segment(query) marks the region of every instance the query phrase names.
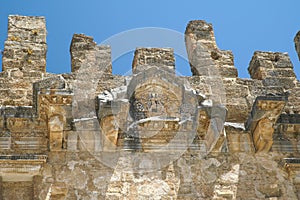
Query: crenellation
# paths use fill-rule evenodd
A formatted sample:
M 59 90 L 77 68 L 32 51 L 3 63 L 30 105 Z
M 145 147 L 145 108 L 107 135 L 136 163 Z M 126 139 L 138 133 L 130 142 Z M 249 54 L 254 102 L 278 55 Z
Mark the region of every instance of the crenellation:
M 39 80 L 43 79 L 44 76 L 47 76 L 46 71 L 46 55 L 47 51 L 46 36 L 47 35 L 45 17 L 11 16 L 8 19 L 8 36 L 6 41 L 5 41 L 2 59 L 2 66 L 3 72 L 1 72 L 1 76 L 5 78 L 4 84 L 1 84 L 2 88 L 9 88 L 5 97 L 1 99 L 1 105 L 24 106 L 32 106 L 32 83 Z
M 72 40 L 70 47 L 72 72 L 76 72 L 81 68 L 79 67 L 84 67 L 84 68 L 88 67 L 88 62 L 92 62 L 94 59 L 95 64 L 97 65 L 101 64 L 99 62 L 101 59 L 101 62 L 105 62 L 105 65 L 102 70 L 106 73 L 110 74 L 112 73 L 111 56 L 111 51 L 109 46 L 101 45 L 103 46 L 97 46 L 97 45 L 94 41 L 93 37 L 84 35 L 85 34 L 74 34 Z M 82 70 L 78 72 L 80 73 Z
M 29 16 L 9 15 L 8 20 L 8 36 L 9 40 L 16 41 L 20 40 L 21 41 L 28 41 L 36 43 L 46 43 L 46 34 L 47 34 L 45 21 L 45 17 Z
M 150 66 L 160 66 L 164 68 L 166 70 L 175 71 L 175 61 L 173 49 L 169 48 L 137 48 L 134 53 L 134 57 L 132 65 L 132 69 L 133 73 L 137 73 L 137 72 L 145 70 Z
M 188 23 L 188 24 L 185 31 L 185 35 L 187 35 L 189 39 L 197 41 L 198 40 L 202 40 L 204 44 L 208 46 L 208 48 L 212 49 L 217 48 L 217 47 L 213 30 L 212 24 L 205 22 L 207 21 L 201 20 L 193 20 Z M 187 42 L 187 37 L 186 40 Z
M 218 47 L 215 39 L 212 25 L 202 20 L 195 20 L 189 22 L 186 29 L 185 33 L 185 37 L 186 47 L 193 76 L 194 75 L 199 75 L 210 76 L 215 75 L 223 77 L 236 78 L 238 75 L 237 69 L 234 66 L 234 62 L 233 55 L 231 51 L 221 50 Z
M 256 51 L 253 56 L 249 65 L 249 66 L 248 70 L 251 77 L 253 79 L 263 80 L 267 78 L 287 78 L 296 79 L 296 76 L 293 70 L 293 66 L 288 55 L 289 54 L 283 53 L 275 52 L 266 52 Z
M 192 76 L 179 76 L 175 74 L 175 61 L 173 48 L 136 47 L 132 64 L 132 75 L 112 75 L 111 47 L 106 45 L 97 45 L 93 37 L 82 34 L 74 34 L 70 43 L 71 65 L 71 73 L 61 74 L 51 74 L 46 72 L 46 26 L 44 17 L 9 16 L 8 35 L 3 54 L 3 70 L 0 74 L 0 199 L 161 199 L 296 199 L 300 197 L 299 165 L 300 117 L 300 83 L 297 79 L 289 57 L 287 53 L 255 51 L 249 66 L 250 79 L 240 78 L 234 65 L 233 52 L 226 50 L 220 50 L 217 46 L 212 25 L 202 20 L 195 20 L 188 23 L 185 33 L 185 39 Z M 295 39 L 296 50 L 299 51 L 298 33 Z
M 40 71 L 41 73 L 45 73 L 46 65 L 46 54 L 47 50 L 46 37 L 46 25 L 44 17 L 11 16 L 11 15 L 8 20 L 8 36 L 4 48 L 2 60 L 2 67 L 4 72 L 10 69 L 20 68 L 18 69 L 23 70 L 31 70 Z

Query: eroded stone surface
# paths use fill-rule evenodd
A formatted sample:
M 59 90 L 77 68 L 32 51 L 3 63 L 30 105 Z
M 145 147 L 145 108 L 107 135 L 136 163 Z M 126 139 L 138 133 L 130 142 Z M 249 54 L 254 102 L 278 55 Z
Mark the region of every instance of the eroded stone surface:
M 189 22 L 185 32 L 185 36 L 186 46 L 193 75 L 200 75 L 208 76 L 217 75 L 223 77 L 237 77 L 237 70 L 234 66 L 233 55 L 231 51 L 220 50 L 217 46 L 215 39 L 213 30 L 212 25 L 202 20 L 195 20 Z
M 107 64 L 102 68 L 103 72 L 110 74 L 112 73 L 111 56 L 111 51 L 109 46 L 97 46 L 97 44 L 96 44 L 91 36 L 87 36 L 83 34 L 74 34 L 72 39 L 70 48 L 72 72 L 76 72 L 81 68 L 79 67 L 85 68 L 90 67 L 89 65 L 94 62 L 95 66 L 96 65 L 100 63 L 95 60 L 100 59 Z
M 46 73 L 46 54 L 47 50 L 46 37 L 47 33 L 46 30 L 45 17 L 10 16 L 8 16 L 8 36 L 6 41 L 5 41 L 2 59 L 2 67 L 3 71 L 0 75 L 0 80 L 1 86 L 0 93 L 2 97 L 1 100 L 1 105 L 24 106 L 32 106 L 32 83 L 51 75 Z
M 238 78 L 231 51 L 220 50 L 216 44 L 212 24 L 199 20 L 189 22 L 184 35 L 193 77 L 177 77 L 174 72 L 175 66 L 173 50 L 169 48 L 137 48 L 133 62 L 133 76 L 124 76 L 112 75 L 111 50 L 109 46 L 97 46 L 92 37 L 81 34 L 74 34 L 70 48 L 72 67 L 72 74 L 51 75 L 45 72 L 46 36 L 45 19 L 41 17 L 9 16 L 8 36 L 3 55 L 3 70 L 0 74 L 0 166 L 0 199 L 202 199 L 300 199 L 299 135 L 300 131 L 300 84 L 295 75 L 288 55 L 283 53 L 255 52 L 249 67 L 251 79 Z M 298 40 L 296 35 L 295 42 L 297 51 Z
M 147 69 L 148 67 L 146 66 L 157 66 L 162 67 L 167 70 L 171 70 L 169 71 L 172 72 L 175 70 L 175 62 L 174 53 L 173 49 L 169 48 L 137 48 L 135 51 L 132 65 L 132 69 L 135 74 L 139 71 L 143 71 Z

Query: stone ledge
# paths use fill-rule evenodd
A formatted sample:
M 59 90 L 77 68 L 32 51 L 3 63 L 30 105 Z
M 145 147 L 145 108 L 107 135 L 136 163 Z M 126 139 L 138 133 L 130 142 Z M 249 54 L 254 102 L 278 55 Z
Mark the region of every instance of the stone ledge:
M 300 169 L 300 158 L 283 158 L 280 162 L 280 164 L 283 168 L 289 172 L 291 171 L 298 170 Z
M 47 158 L 47 156 L 45 155 L 32 155 L 28 154 L 30 155 L 0 155 L 0 163 L 3 162 L 20 162 L 24 161 L 41 162 L 46 162 Z
M 0 176 L 2 177 L 2 181 L 6 182 L 15 181 L 32 181 L 33 177 L 41 174 L 41 169 L 43 165 L 43 164 L 47 162 L 47 156 L 45 155 L 1 155 L 0 158 Z

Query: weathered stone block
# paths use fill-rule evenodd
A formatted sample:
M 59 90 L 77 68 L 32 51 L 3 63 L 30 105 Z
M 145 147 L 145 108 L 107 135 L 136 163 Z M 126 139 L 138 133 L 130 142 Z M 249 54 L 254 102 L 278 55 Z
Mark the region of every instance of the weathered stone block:
M 33 60 L 39 60 L 43 59 L 46 60 L 47 45 L 46 44 L 46 26 L 44 17 L 38 17 L 16 16 L 9 16 L 8 27 L 8 36 L 7 40 L 5 44 L 3 55 L 3 62 L 2 67 L 4 71 L 8 69 L 15 68 L 22 68 L 27 65 L 31 65 L 29 68 L 34 69 L 38 71 L 45 72 L 46 62 L 43 63 L 40 67 L 36 67 L 36 65 L 32 65 Z
M 54 152 L 49 152 L 48 157 L 47 163 L 51 164 L 49 165 L 54 164 L 58 164 L 62 165 L 66 163 L 66 152 L 62 151 L 52 151 Z
M 132 69 L 134 73 L 138 73 L 136 72 L 142 71 L 148 68 L 147 66 L 157 66 L 161 67 L 166 70 L 173 72 L 175 68 L 175 62 L 174 53 L 173 49 L 169 48 L 137 48 L 135 51 L 132 65 Z
M 247 104 L 245 99 L 241 98 L 237 98 L 235 99 L 228 99 L 227 103 L 226 104 L 227 113 L 226 120 L 232 122 L 239 122 L 241 123 L 246 121 L 249 114 L 249 108 Z
M 109 46 L 99 46 L 94 42 L 93 37 L 84 35 L 85 34 L 74 34 L 72 40 L 70 48 L 72 72 L 75 72 L 80 73 L 80 76 L 82 76 L 81 72 L 82 73 L 86 73 L 86 70 L 91 69 L 87 72 L 91 75 L 97 71 L 93 71 L 93 69 L 100 70 L 100 72 L 111 74 L 112 72 L 111 55 L 111 51 Z M 78 71 L 82 66 L 82 69 L 78 72 Z
M 257 97 L 252 108 L 251 114 L 246 123 L 246 129 L 249 130 L 252 134 L 254 145 L 257 152 L 267 152 L 270 150 L 273 143 L 273 135 L 274 129 L 273 127 L 281 113 L 285 105 L 285 102 L 288 98 L 284 96 L 261 96 Z
M 264 194 L 266 198 L 273 198 L 280 197 L 281 195 L 281 191 L 277 184 L 273 183 L 274 184 L 265 185 L 261 185 L 257 188 L 259 192 L 260 191 L 263 195 Z
M 243 130 L 243 126 L 237 123 L 225 123 L 225 128 L 227 137 L 228 147 L 228 151 L 231 152 L 249 152 L 247 153 L 255 152 L 251 136 L 249 133 Z
M 186 29 L 185 34 L 185 39 L 191 70 L 194 76 L 210 76 L 229 77 L 236 78 L 238 73 L 235 67 L 234 68 L 233 55 L 231 51 L 218 50 L 216 43 L 213 30 L 212 25 L 202 20 L 195 20 L 189 22 Z
M 78 133 L 75 131 L 67 131 L 67 149 L 70 151 L 75 151 L 77 150 L 78 140 Z
M 4 72 L 1 74 L 11 77 L 7 80 L 10 90 L 7 96 L 9 98 L 1 104 L 8 105 L 32 105 L 32 83 L 41 79 L 46 72 L 46 55 L 47 51 L 46 36 L 46 26 L 44 17 L 13 16 L 9 16 L 8 25 L 8 37 L 5 43 L 2 60 L 2 68 Z M 21 87 L 25 92 L 20 92 Z
M 234 78 L 238 77 L 238 72 L 236 68 L 231 66 L 229 67 L 219 67 L 217 68 L 219 72 L 221 77 Z
M 213 29 L 212 24 L 208 23 L 203 20 L 193 20 L 189 22 L 186 28 L 185 35 L 186 35 L 196 41 L 199 40 L 204 40 L 206 45 L 207 44 L 211 45 L 211 47 L 216 47 L 215 39 Z
M 3 199 L 21 199 L 28 200 L 32 199 L 33 195 L 33 187 L 32 182 L 28 181 L 24 182 L 4 182 L 3 185 L 3 192 L 2 190 L 3 195 Z
M 296 77 L 293 71 L 293 66 L 288 55 L 289 54 L 276 52 L 275 53 L 271 52 L 266 52 L 256 51 L 253 56 L 250 62 L 248 69 L 251 78 L 256 79 L 263 80 L 263 79 L 272 77 L 275 78 L 281 77 L 281 78 L 285 77 L 286 78 L 293 78 L 295 79 Z
M 271 86 L 271 87 L 276 86 L 282 87 L 286 89 L 291 89 L 295 87 L 295 78 L 285 77 L 278 77 L 276 78 L 270 77 L 263 79 L 262 84 L 263 82 L 263 85 L 268 87 Z
M 8 18 L 8 39 L 12 41 L 28 41 L 36 43 L 45 43 L 46 41 L 46 31 L 45 18 L 43 17 L 28 16 L 10 15 Z

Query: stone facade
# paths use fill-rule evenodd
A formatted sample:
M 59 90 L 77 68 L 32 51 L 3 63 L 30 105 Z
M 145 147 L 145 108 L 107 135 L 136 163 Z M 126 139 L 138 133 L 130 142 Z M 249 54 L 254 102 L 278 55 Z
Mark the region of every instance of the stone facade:
M 255 52 L 248 68 L 251 79 L 239 78 L 233 60 L 232 51 L 220 50 L 216 44 L 212 25 L 200 20 L 188 22 L 185 34 L 185 41 L 192 73 L 190 77 L 179 76 L 175 75 L 175 62 L 173 49 L 167 48 L 137 48 L 135 52 L 132 67 L 133 74 L 129 76 L 112 75 L 111 50 L 109 46 L 99 46 L 94 42 L 92 37 L 81 34 L 74 34 L 70 47 L 72 74 L 50 74 L 46 72 L 46 26 L 44 17 L 9 16 L 8 36 L 2 58 L 3 70 L 0 74 L 0 169 L 0 199 L 183 199 L 300 199 L 300 193 L 300 83 L 293 70 L 293 66 L 287 54 L 278 52 Z M 299 32 L 295 38 L 296 49 L 299 54 Z

